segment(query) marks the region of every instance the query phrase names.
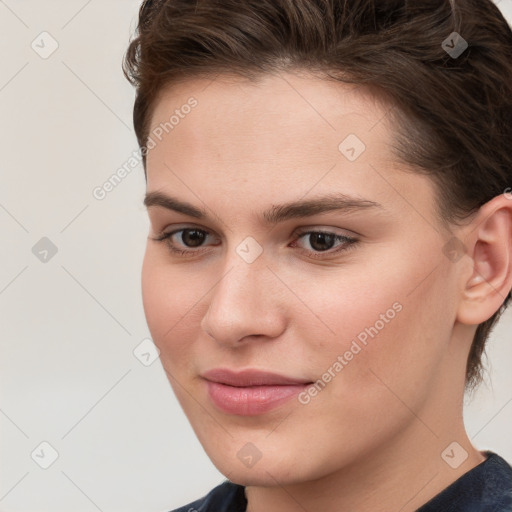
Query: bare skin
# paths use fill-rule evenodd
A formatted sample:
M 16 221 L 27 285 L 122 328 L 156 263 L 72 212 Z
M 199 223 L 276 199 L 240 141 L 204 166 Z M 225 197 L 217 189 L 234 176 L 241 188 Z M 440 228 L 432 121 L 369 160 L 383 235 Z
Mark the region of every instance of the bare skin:
M 147 193 L 157 191 L 207 211 L 203 220 L 156 205 L 148 207 L 150 227 L 142 274 L 144 308 L 149 327 L 171 385 L 201 444 L 218 469 L 232 481 L 246 486 L 249 512 L 298 511 L 413 511 L 486 458 L 468 440 L 462 416 L 466 360 L 477 325 L 494 314 L 512 286 L 511 257 L 511 201 L 502 195 L 487 203 L 463 225 L 446 230 L 436 215 L 434 186 L 430 180 L 398 163 L 390 147 L 393 133 L 385 114 L 390 109 L 356 87 L 285 72 L 254 84 L 238 78 L 192 79 L 172 86 L 162 94 L 152 115 L 152 132 L 193 96 L 198 104 L 156 143 L 147 156 Z M 292 399 L 264 414 L 246 416 L 222 412 L 209 398 L 203 372 L 218 367 L 240 370 L 251 368 L 313 381 L 329 380 L 321 391 Z M 288 202 L 313 200 L 334 192 L 374 204 L 292 218 L 270 225 L 263 223 L 263 211 Z M 155 241 L 159 234 L 181 229 L 201 230 L 205 238 L 200 246 L 192 246 L 182 230 L 166 241 Z M 337 239 L 328 250 L 319 249 L 318 238 L 297 231 L 325 231 L 357 240 Z M 453 259 L 443 248 L 453 236 L 465 244 L 466 253 Z M 249 264 L 237 249 L 249 237 L 258 243 L 241 247 L 261 253 Z M 377 331 L 356 354 L 352 342 L 373 325 Z M 249 467 L 239 455 L 242 447 L 260 459 Z M 356 139 L 349 139 L 349 147 L 339 145 L 352 133 L 366 145 L 363 153 Z M 187 254 L 172 253 L 169 243 L 174 247 Z M 342 370 L 334 364 L 343 356 Z

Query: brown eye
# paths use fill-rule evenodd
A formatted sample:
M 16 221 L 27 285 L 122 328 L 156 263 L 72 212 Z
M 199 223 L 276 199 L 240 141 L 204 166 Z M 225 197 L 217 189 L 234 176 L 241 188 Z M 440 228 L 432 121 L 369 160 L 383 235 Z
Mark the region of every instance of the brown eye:
M 321 232 L 315 233 L 308 233 L 310 245 L 315 251 L 323 251 L 331 249 L 334 243 L 336 238 L 334 234 L 327 233 Z
M 205 242 L 211 238 L 215 238 L 213 234 L 208 231 L 196 228 L 197 227 L 192 227 L 188 228 L 182 228 L 166 233 L 162 233 L 157 237 L 152 239 L 158 242 L 164 242 L 171 253 L 184 257 L 189 256 L 194 257 L 208 249 L 208 245 L 217 245 L 219 244 L 206 244 Z
M 308 240 L 309 247 L 306 246 L 305 251 L 310 257 L 322 257 L 325 252 L 325 256 L 345 251 L 354 246 L 355 246 L 358 240 L 352 237 L 325 231 L 316 231 L 310 230 L 297 233 L 297 239 L 293 246 L 295 246 L 300 239 Z
M 197 247 L 201 245 L 206 238 L 207 234 L 203 231 L 196 229 L 185 229 L 181 230 L 181 235 L 181 239 L 184 244 L 189 247 Z

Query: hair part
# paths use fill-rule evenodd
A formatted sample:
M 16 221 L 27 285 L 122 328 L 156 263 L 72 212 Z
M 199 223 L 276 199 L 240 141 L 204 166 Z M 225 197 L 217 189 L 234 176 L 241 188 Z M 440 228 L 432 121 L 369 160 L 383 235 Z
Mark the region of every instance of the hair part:
M 147 143 L 152 114 L 159 97 L 167 86 L 192 78 L 235 75 L 255 81 L 263 75 L 285 71 L 303 70 L 327 79 L 364 86 L 387 99 L 390 109 L 388 119 L 395 135 L 392 148 L 398 160 L 410 166 L 412 171 L 428 175 L 436 185 L 438 213 L 445 223 L 461 223 L 492 198 L 503 193 L 512 181 L 512 30 L 492 0 L 259 0 L 146 0 L 141 4 L 136 37 L 130 43 L 123 60 L 123 73 L 136 89 L 133 120 L 139 146 L 143 150 Z M 466 367 L 466 389 L 474 389 L 482 380 L 482 358 L 486 340 L 510 299 L 509 292 L 498 312 L 477 327 Z M 441 45 L 455 31 L 469 44 L 462 54 L 453 59 Z M 146 155 L 143 151 L 143 165 L 146 173 Z

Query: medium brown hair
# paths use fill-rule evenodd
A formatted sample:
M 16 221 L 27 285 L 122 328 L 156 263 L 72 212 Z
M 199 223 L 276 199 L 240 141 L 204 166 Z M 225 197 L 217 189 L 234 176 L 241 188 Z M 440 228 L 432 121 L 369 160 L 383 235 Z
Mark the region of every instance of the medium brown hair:
M 366 86 L 383 94 L 392 106 L 395 135 L 394 151 L 398 158 L 418 172 L 429 175 L 436 186 L 439 217 L 445 223 L 462 221 L 512 184 L 512 31 L 497 7 L 489 0 L 145 0 L 140 7 L 136 37 L 130 42 L 123 61 L 123 73 L 136 88 L 133 121 L 146 172 L 146 149 L 152 112 L 163 88 L 186 78 L 234 74 L 251 79 L 270 73 L 295 69 L 318 73 L 329 79 Z M 482 356 L 486 339 L 511 298 L 509 292 L 500 309 L 477 328 L 468 359 L 466 373 L 466 388 L 474 388 L 482 379 Z M 460 55 L 449 54 L 449 49 L 466 41 L 468 46 Z M 454 31 L 463 38 L 452 37 Z

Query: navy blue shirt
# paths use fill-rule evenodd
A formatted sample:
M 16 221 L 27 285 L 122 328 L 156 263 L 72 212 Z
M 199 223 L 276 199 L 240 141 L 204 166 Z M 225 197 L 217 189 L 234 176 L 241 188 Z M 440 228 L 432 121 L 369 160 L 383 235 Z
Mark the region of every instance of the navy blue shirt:
M 418 509 L 417 512 L 512 512 L 512 468 L 501 456 L 489 451 L 484 451 L 487 459 L 466 473 Z M 202 498 L 170 512 L 246 512 L 247 502 L 244 491 L 245 487 L 226 480 L 212 490 Z

